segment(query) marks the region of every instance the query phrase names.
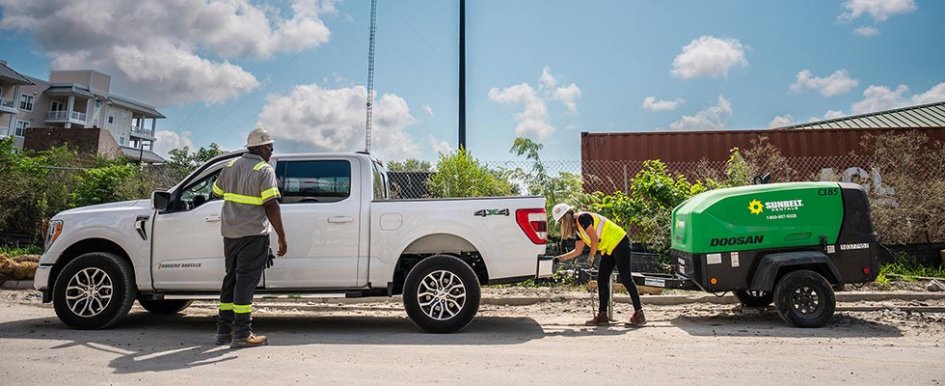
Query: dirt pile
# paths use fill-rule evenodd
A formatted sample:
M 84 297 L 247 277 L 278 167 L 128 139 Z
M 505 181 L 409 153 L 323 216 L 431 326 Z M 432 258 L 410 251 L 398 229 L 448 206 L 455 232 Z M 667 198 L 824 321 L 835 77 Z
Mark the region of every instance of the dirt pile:
M 12 257 L 4 254 L 0 254 L 0 283 L 10 280 L 28 280 L 33 279 L 36 270 L 38 266 L 40 255 L 24 255 Z

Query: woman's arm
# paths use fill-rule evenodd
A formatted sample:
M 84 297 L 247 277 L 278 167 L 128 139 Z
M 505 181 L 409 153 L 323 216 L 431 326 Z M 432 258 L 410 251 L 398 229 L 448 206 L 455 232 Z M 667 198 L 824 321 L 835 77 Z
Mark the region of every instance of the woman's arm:
M 600 240 L 593 226 L 589 226 L 585 228 L 586 235 L 587 234 L 591 241 L 589 258 L 592 262 L 596 255 Z
M 569 252 L 565 254 L 555 257 L 560 261 L 565 261 L 573 259 L 579 256 L 583 251 L 585 244 L 582 240 L 578 239 L 575 243 L 575 248 Z

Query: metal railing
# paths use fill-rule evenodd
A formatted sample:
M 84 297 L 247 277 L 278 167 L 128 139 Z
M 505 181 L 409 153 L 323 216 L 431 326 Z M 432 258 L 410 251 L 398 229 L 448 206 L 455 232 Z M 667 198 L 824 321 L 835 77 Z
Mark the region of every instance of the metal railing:
M 6 107 L 8 108 L 15 109 L 15 101 L 11 99 L 8 99 L 0 98 L 0 106 Z
M 139 127 L 132 126 L 131 131 L 132 134 L 137 134 L 152 137 L 154 136 L 154 131 L 152 130 Z
M 72 110 L 71 115 L 69 111 L 49 111 L 47 114 L 47 120 L 73 120 L 82 122 L 86 122 L 86 114 L 84 113 L 73 111 Z

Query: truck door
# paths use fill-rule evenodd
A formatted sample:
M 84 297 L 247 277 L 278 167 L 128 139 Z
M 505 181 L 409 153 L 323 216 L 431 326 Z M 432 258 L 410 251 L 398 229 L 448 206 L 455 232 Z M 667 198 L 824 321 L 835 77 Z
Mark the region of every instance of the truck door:
M 212 197 L 212 185 L 224 163 L 219 162 L 183 187 L 179 196 L 171 205 L 173 210 L 155 214 L 154 226 L 151 270 L 155 289 L 162 290 L 203 291 L 219 291 L 225 274 L 225 262 L 220 225 L 223 200 Z M 264 276 L 259 285 L 263 286 Z
M 282 288 L 309 288 L 338 289 L 355 287 L 357 283 L 357 272 L 360 242 L 361 204 L 360 186 L 352 183 L 352 174 L 359 170 L 359 158 L 339 156 L 335 158 L 320 158 L 316 160 L 301 158 L 279 158 L 276 164 L 276 173 L 281 194 L 281 210 L 288 247 L 287 255 L 276 259 L 273 267 L 266 271 L 266 287 L 275 289 Z M 276 235 L 272 233 L 272 243 L 276 246 Z

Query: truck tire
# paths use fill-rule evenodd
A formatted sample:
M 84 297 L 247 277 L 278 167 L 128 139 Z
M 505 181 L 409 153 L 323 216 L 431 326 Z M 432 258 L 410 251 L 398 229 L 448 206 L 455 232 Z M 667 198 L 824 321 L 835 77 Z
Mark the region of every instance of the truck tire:
M 171 315 L 179 313 L 190 306 L 194 302 L 191 300 L 163 300 L 143 299 L 139 298 L 138 301 L 141 306 L 148 311 L 155 314 Z
M 86 330 L 107 328 L 122 320 L 128 313 L 133 304 L 137 294 L 132 267 L 128 262 L 115 254 L 104 252 L 93 252 L 84 254 L 69 262 L 58 275 L 54 285 L 53 300 L 55 312 L 61 321 L 69 327 Z
M 422 260 L 411 269 L 406 278 L 403 296 L 404 307 L 409 317 L 419 328 L 432 333 L 449 333 L 461 330 L 470 323 L 478 311 L 481 293 L 478 278 L 470 266 L 456 257 L 445 255 L 436 255 Z
M 737 290 L 733 292 L 744 307 L 766 307 L 772 303 L 774 298 L 773 292 L 767 291 L 741 290 Z
M 799 270 L 788 273 L 777 283 L 774 291 L 776 308 L 780 317 L 791 326 L 806 328 L 823 326 L 829 321 L 835 310 L 836 302 L 834 293 L 830 284 L 821 274 L 808 270 Z

